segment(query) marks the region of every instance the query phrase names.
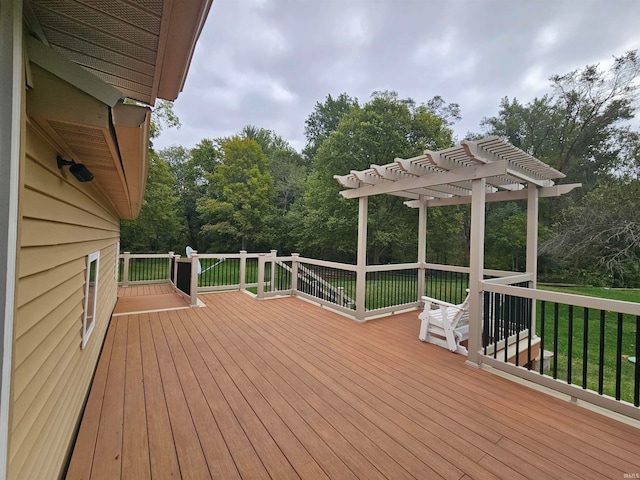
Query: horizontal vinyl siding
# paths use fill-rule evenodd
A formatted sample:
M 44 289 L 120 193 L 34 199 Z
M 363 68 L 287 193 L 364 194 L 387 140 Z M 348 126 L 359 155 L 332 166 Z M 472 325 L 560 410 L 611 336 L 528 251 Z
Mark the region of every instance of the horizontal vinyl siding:
M 61 172 L 56 165 L 56 152 L 29 126 L 27 130 L 23 186 L 20 196 L 21 219 L 20 230 L 19 273 L 14 331 L 13 374 L 9 468 L 9 479 L 58 478 L 62 473 L 73 439 L 117 294 L 117 285 L 114 275 L 117 243 L 119 239 L 119 221 L 113 209 L 96 188 L 95 183 L 83 184 L 76 181 L 67 171 Z M 85 349 L 81 349 L 86 255 L 100 250 L 97 311 L 95 328 Z

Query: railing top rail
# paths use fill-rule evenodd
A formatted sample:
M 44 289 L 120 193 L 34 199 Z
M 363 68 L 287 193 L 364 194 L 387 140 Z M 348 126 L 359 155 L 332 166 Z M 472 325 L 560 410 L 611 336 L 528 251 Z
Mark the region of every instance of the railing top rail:
M 333 268 L 345 270 L 350 271 L 357 271 L 357 267 L 356 265 L 327 261 L 320 260 L 303 257 L 298 257 L 298 261 L 302 263 Z
M 419 263 L 406 263 L 404 264 L 395 264 L 373 265 L 368 265 L 366 268 L 366 272 L 392 271 L 400 270 L 404 270 L 415 269 L 420 268 L 421 264 Z
M 256 259 L 260 256 L 271 256 L 271 253 L 248 253 L 244 254 L 236 253 L 198 253 L 198 258 L 205 259 L 209 258 L 214 259 L 223 259 L 221 258 L 230 259 L 238 259 L 243 258 L 252 259 Z
M 469 273 L 470 269 L 469 267 L 449 265 L 430 263 L 425 263 L 425 268 L 428 269 L 433 270 L 453 272 L 460 273 Z
M 496 285 L 512 285 L 523 282 L 534 281 L 534 275 L 530 273 L 526 273 L 524 274 L 519 274 L 507 277 L 502 277 L 484 280 L 484 282 Z
M 500 285 L 483 281 L 481 283 L 484 291 L 492 292 L 537 300 L 552 302 L 599 310 L 605 310 L 632 315 L 640 315 L 640 303 L 621 301 L 571 294 L 505 285 Z
M 140 258 L 170 258 L 170 256 L 167 252 L 166 254 L 128 254 L 128 257 L 133 259 Z M 119 256 L 120 259 L 124 258 L 124 253 L 120 253 Z
M 283 257 L 277 256 L 279 257 L 265 257 L 265 260 L 268 261 L 285 262 L 289 262 L 293 261 L 294 257 L 292 256 L 281 256 Z
M 484 269 L 483 271 L 483 275 L 485 276 L 502 277 L 508 277 L 520 275 L 525 274 L 525 272 L 520 272 L 506 271 L 490 269 Z

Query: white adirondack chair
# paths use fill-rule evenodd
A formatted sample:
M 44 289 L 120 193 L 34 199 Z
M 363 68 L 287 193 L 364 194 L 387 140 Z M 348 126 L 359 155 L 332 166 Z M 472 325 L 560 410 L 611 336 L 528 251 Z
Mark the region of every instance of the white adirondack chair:
M 468 338 L 468 334 L 469 308 L 468 303 L 469 297 L 467 289 L 467 296 L 462 304 L 456 305 L 426 296 L 422 296 L 422 301 L 425 303 L 423 312 L 418 316 L 421 320 L 421 326 L 419 336 L 420 341 L 432 343 L 450 350 L 459 354 L 468 355 L 468 350 L 460 343 Z

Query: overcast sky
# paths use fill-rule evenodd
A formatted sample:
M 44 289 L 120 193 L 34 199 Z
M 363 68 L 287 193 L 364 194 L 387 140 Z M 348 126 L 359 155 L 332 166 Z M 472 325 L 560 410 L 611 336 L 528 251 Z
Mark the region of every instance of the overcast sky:
M 469 131 L 479 132 L 481 118 L 496 115 L 501 97 L 518 98 L 523 103 L 550 91 L 548 77 L 595 63 L 607 68 L 613 57 L 640 46 L 640 0 L 214 0 L 209 16 L 196 48 L 184 89 L 174 106 L 183 128 L 164 131 L 153 145 L 158 149 L 177 144 L 190 148 L 203 139 L 236 134 L 247 124 L 270 129 L 287 140 L 299 151 L 304 147 L 304 122 L 316 103 L 344 92 L 364 103 L 376 90 L 394 90 L 403 98 L 409 97 L 421 104 L 436 95 L 461 106 L 462 119 L 454 128 L 459 140 Z

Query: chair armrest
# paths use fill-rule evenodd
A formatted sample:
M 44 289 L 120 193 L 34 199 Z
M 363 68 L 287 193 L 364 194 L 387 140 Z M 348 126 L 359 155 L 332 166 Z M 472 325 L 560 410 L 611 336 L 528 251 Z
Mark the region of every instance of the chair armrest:
M 421 298 L 423 302 L 440 306 L 448 307 L 458 309 L 458 310 L 462 310 L 463 309 L 462 304 L 458 305 L 453 304 L 437 299 L 426 296 L 422 296 Z

